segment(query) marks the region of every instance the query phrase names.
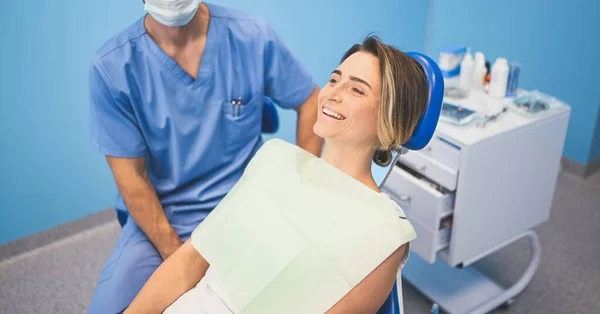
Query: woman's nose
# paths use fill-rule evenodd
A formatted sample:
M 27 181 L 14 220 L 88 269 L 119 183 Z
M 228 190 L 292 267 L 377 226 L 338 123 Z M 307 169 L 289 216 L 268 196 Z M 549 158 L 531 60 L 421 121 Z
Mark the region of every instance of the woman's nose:
M 340 102 L 342 98 L 342 94 L 343 88 L 341 84 L 338 84 L 331 89 L 331 92 L 329 96 L 330 100 L 337 102 Z

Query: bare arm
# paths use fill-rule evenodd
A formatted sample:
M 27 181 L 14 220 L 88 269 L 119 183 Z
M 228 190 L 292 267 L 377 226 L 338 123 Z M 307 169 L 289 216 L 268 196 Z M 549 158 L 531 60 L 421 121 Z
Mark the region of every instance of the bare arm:
M 298 146 L 311 153 L 319 157 L 321 156 L 322 143 L 322 139 L 313 132 L 313 127 L 316 121 L 318 112 L 317 101 L 319 90 L 316 86 L 313 91 L 306 101 L 295 109 L 298 113 L 297 124 L 297 142 Z
M 376 313 L 382 306 L 392 290 L 400 264 L 407 245 L 403 245 L 393 253 L 381 264 L 362 281 L 328 311 L 327 314 L 369 314 Z
M 191 239 L 186 242 L 163 263 L 159 267 L 153 274 L 133 301 L 124 313 L 161 313 L 181 296 L 195 286 L 204 276 L 209 266 L 208 262 L 204 259 L 192 245 L 191 246 Z
M 168 221 L 147 173 L 145 157 L 133 158 L 119 158 L 106 156 L 108 163 L 112 171 L 118 188 L 127 206 L 132 217 L 148 238 L 157 250 L 164 260 L 175 251 L 182 243 L 179 237 Z

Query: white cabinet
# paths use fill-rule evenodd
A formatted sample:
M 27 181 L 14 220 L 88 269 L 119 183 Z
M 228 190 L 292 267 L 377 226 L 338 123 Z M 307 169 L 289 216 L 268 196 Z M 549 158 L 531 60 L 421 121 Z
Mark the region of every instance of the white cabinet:
M 382 188 L 397 200 L 417 230 L 417 239 L 412 246 L 413 251 L 431 264 L 441 247 L 445 247 L 443 257 L 450 266 L 469 265 L 512 239 L 542 223 L 548 219 L 563 148 L 570 111 L 567 105 L 554 111 L 535 117 L 524 117 L 509 110 L 482 128 L 476 126 L 475 122 L 465 126 L 457 126 L 440 122 L 429 145 L 420 151 L 410 151 L 400 157 Z M 477 110 L 481 115 L 497 113 L 511 103 L 511 99 L 497 100 L 473 92 L 468 98 L 458 101 L 449 101 Z M 449 233 L 449 244 L 444 245 L 445 236 L 440 237 L 441 229 Z M 442 220 L 451 228 L 445 229 L 441 225 Z

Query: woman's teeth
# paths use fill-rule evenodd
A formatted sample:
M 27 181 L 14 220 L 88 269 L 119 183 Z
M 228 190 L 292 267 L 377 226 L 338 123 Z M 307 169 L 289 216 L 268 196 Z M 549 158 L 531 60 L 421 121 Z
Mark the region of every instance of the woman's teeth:
M 338 113 L 335 112 L 324 107 L 323 108 L 323 112 L 324 114 L 334 118 L 338 120 L 343 120 L 346 118 L 344 117 Z

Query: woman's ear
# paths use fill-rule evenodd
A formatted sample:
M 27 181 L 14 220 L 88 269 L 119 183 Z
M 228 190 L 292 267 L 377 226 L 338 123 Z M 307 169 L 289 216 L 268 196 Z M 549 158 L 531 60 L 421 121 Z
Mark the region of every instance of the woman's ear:
M 384 167 L 386 167 L 391 163 L 392 159 L 392 153 L 390 149 L 386 150 L 376 150 L 376 151 L 373 157 L 373 161 L 379 166 Z

